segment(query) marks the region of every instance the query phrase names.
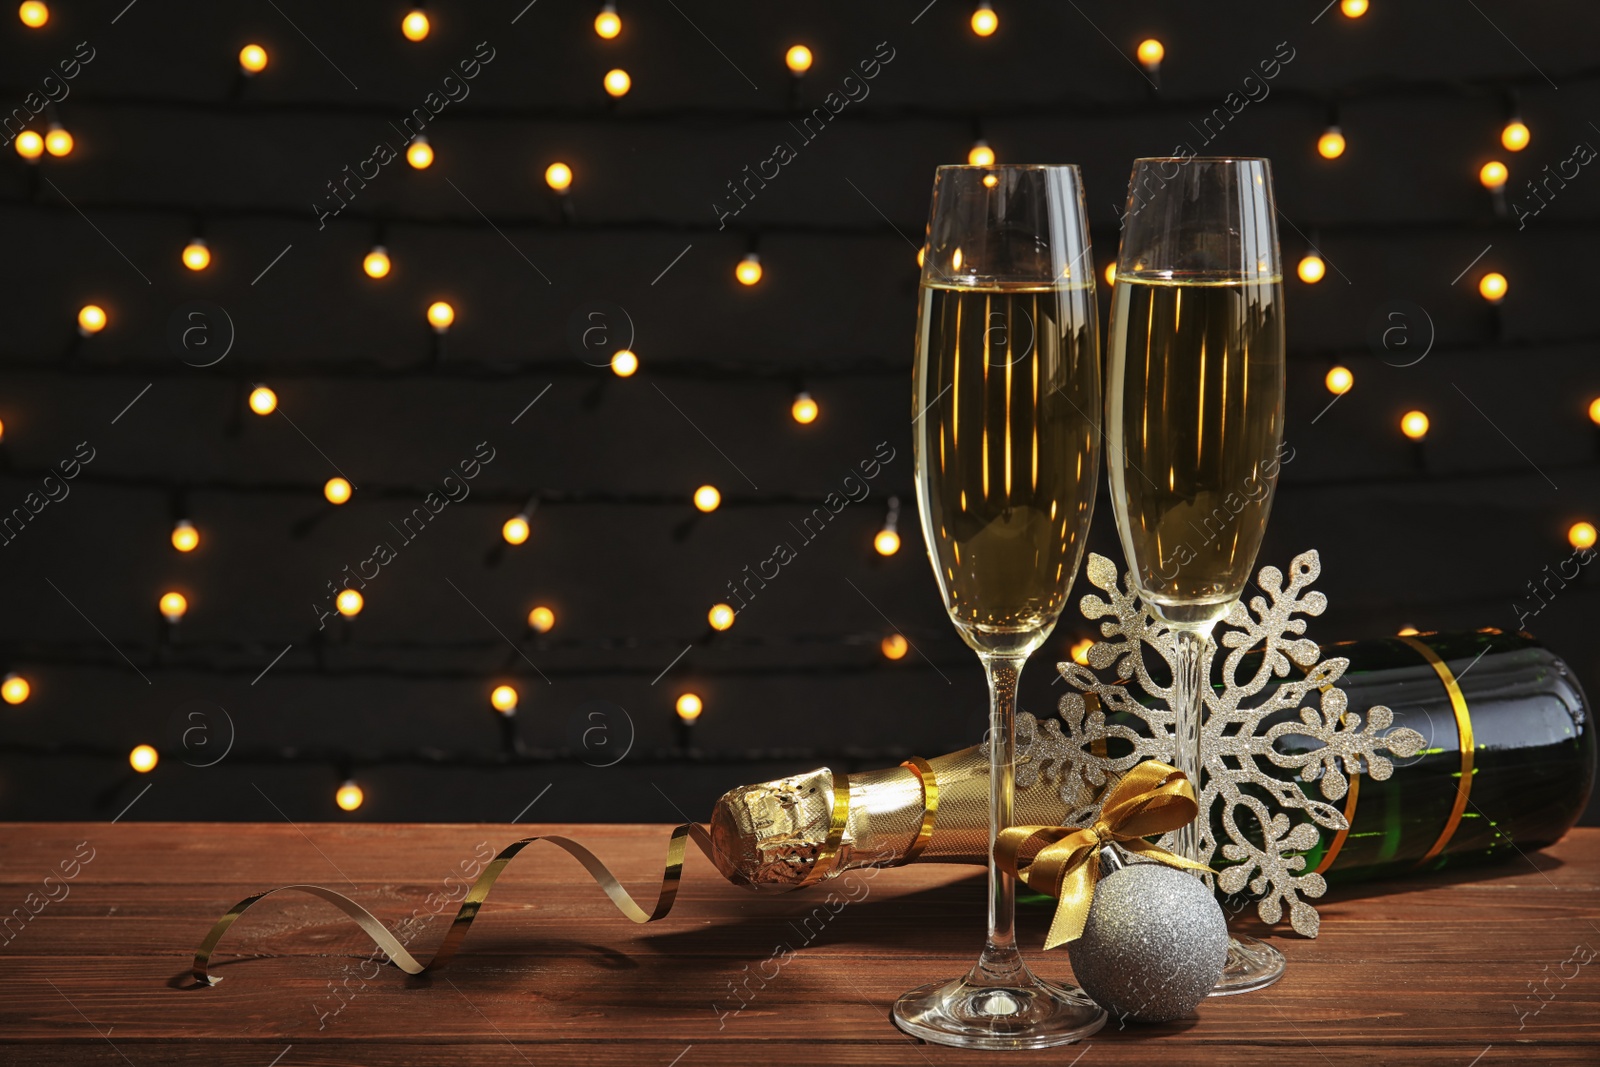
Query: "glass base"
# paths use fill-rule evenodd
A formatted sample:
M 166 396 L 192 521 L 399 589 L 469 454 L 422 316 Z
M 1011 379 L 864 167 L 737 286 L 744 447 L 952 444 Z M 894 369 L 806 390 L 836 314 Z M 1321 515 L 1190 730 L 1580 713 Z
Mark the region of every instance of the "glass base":
M 1222 977 L 1209 995 L 1214 997 L 1239 994 L 1263 988 L 1282 978 L 1286 968 L 1286 959 L 1279 951 L 1259 939 L 1242 937 L 1230 937 L 1228 955 Z
M 980 1049 L 1037 1049 L 1072 1043 L 1098 1032 L 1108 1019 L 1106 1013 L 1079 989 L 1043 982 L 1019 962 L 1004 981 L 998 981 L 980 965 L 958 980 L 921 987 L 901 996 L 891 1012 L 897 1027 L 910 1035 L 935 1044 Z

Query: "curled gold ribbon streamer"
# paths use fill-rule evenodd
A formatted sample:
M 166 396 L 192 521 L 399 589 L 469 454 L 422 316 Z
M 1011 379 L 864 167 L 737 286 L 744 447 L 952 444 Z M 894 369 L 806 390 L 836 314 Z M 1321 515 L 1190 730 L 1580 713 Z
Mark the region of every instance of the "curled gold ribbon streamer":
M 1126 849 L 1174 867 L 1211 873 L 1211 869 L 1141 839 L 1185 826 L 1199 814 L 1193 786 L 1184 773 L 1167 764 L 1152 760 L 1137 765 L 1109 791 L 1098 820 L 1087 828 L 1031 826 L 1008 827 L 1000 832 L 995 847 L 996 863 L 1030 887 L 1059 898 L 1044 948 L 1049 949 L 1082 936 L 1100 873 L 1099 848 L 1114 841 Z M 1024 849 L 1039 841 L 1044 845 L 1024 867 L 1019 861 Z
M 522 839 L 501 850 L 482 872 L 463 901 L 440 946 L 427 963 L 420 963 L 376 917 L 348 896 L 314 885 L 282 886 L 247 897 L 232 907 L 211 929 L 195 954 L 193 974 L 199 984 L 210 987 L 223 979 L 209 974 L 210 958 L 222 936 L 244 912 L 261 899 L 276 893 L 295 889 L 331 903 L 357 922 L 389 960 L 406 973 L 414 975 L 443 966 L 457 951 L 495 881 L 511 859 L 531 844 L 544 840 L 564 850 L 579 861 L 620 911 L 635 923 L 644 924 L 666 917 L 674 904 L 680 882 L 687 842 L 690 838 L 710 857 L 712 846 L 704 827 L 688 822 L 675 828 L 669 841 L 664 875 L 655 905 L 648 913 L 637 904 L 603 862 L 584 846 L 568 838 L 554 835 Z
M 928 761 L 916 756 L 900 764 L 914 773 L 921 784 L 924 809 L 916 835 L 896 865 L 908 864 L 916 861 L 931 839 L 934 831 L 939 800 L 939 788 L 935 771 Z
M 1398 638 L 1421 654 L 1438 676 L 1445 688 L 1456 720 L 1459 752 L 1461 756 L 1460 773 L 1451 812 L 1439 835 L 1426 853 L 1418 862 L 1419 867 L 1428 864 L 1441 853 L 1455 834 L 1469 801 L 1474 772 L 1475 740 L 1468 704 L 1455 675 L 1431 647 L 1409 636 L 1402 636 Z

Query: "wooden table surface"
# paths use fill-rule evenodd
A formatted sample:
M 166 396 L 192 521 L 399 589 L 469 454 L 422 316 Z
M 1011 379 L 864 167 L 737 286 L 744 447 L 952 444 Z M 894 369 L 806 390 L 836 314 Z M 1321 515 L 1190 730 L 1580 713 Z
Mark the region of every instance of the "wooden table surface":
M 1274 936 L 1291 963 L 1284 980 L 1262 992 L 1207 1001 L 1192 1021 L 1156 1027 L 1111 1024 L 1081 1045 L 1029 1053 L 975 1053 L 921 1044 L 899 1034 L 887 1017 L 893 999 L 910 987 L 964 970 L 981 941 L 982 885 L 974 869 L 929 864 L 879 872 L 824 924 L 800 925 L 825 896 L 816 890 L 765 898 L 727 885 L 692 847 L 677 908 L 663 921 L 639 927 L 618 915 L 573 859 L 549 846 L 536 846 L 508 867 L 454 962 L 418 979 L 375 964 L 366 936 L 326 902 L 287 893 L 260 903 L 229 932 L 219 951 L 221 985 L 197 990 L 187 976 L 193 951 L 215 918 L 244 895 L 275 885 L 308 881 L 347 892 L 391 925 L 420 911 L 426 924 L 409 946 L 424 958 L 443 935 L 462 889 L 451 873 L 519 837 L 556 832 L 586 841 L 649 905 L 669 828 L 658 826 L 119 824 L 0 825 L 0 914 L 12 914 L 0 942 L 0 1061 L 9 1064 L 476 1065 L 939 1064 L 1033 1060 L 1061 1064 L 1449 1064 L 1600 1064 L 1600 829 L 1575 830 L 1553 848 L 1498 866 L 1332 891 L 1321 904 L 1321 937 Z M 1020 926 L 1035 968 L 1047 978 L 1070 979 L 1066 952 L 1040 950 L 1047 915 L 1029 908 Z

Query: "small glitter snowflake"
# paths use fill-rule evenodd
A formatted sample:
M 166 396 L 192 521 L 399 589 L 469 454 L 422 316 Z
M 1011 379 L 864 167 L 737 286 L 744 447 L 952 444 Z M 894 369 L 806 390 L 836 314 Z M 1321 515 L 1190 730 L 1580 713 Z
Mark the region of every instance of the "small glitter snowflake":
M 1316 937 L 1320 917 L 1301 897 L 1321 897 L 1327 886 L 1320 874 L 1306 871 L 1305 851 L 1317 845 L 1321 832 L 1348 828 L 1342 812 L 1330 803 L 1347 795 L 1350 773 L 1385 781 L 1395 769 L 1383 751 L 1402 758 L 1419 752 L 1425 741 L 1415 730 L 1394 727 L 1391 709 L 1376 705 L 1362 714 L 1349 710 L 1345 693 L 1335 685 L 1349 665 L 1345 658 L 1322 658 L 1318 643 L 1305 638 L 1305 617 L 1322 614 L 1327 597 L 1307 589 L 1320 573 L 1319 555 L 1313 550 L 1293 559 L 1287 589 L 1282 572 L 1270 566 L 1259 571 L 1258 586 L 1267 595 L 1234 602 L 1207 655 L 1206 676 L 1222 686 L 1205 690 L 1201 738 L 1202 780 L 1198 787 L 1200 860 L 1210 864 L 1219 851 L 1224 865 L 1216 883 L 1227 894 L 1248 890 L 1259 898 L 1258 913 L 1267 924 L 1280 922 L 1286 905 L 1292 927 L 1303 936 Z M 1171 689 L 1152 680 L 1145 656 L 1147 648 L 1174 665 L 1173 634 L 1147 610 L 1132 591 L 1131 576 L 1121 587 L 1113 563 L 1093 554 L 1085 571 L 1091 583 L 1109 596 L 1083 596 L 1080 608 L 1087 619 L 1100 619 L 1103 638 L 1088 650 L 1088 666 L 1059 663 L 1060 673 L 1075 689 L 1060 700 L 1060 721 L 1018 716 L 1019 788 L 1044 779 L 1056 785 L 1071 810 L 1067 825 L 1091 825 L 1107 785 L 1144 759 L 1174 761 Z M 1143 722 L 1145 731 L 1106 721 L 1116 711 Z M 1218 842 L 1213 833 L 1213 812 L 1219 809 L 1227 840 Z M 1260 655 L 1245 679 L 1237 676 L 1247 653 Z M 1294 779 L 1317 786 L 1323 800 L 1313 799 Z M 1114 671 L 1117 682 L 1103 682 L 1096 671 Z M 1150 704 L 1135 699 L 1128 686 L 1136 684 Z M 1175 848 L 1175 834 L 1167 834 L 1159 843 Z M 1294 773 L 1269 774 L 1262 763 Z M 1293 664 L 1303 676 L 1285 680 Z

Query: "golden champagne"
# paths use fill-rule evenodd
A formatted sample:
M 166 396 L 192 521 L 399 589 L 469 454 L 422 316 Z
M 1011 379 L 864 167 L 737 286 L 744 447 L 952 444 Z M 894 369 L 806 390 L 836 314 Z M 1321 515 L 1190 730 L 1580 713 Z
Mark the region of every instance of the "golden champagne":
M 1025 654 L 1043 642 L 1063 610 L 1081 558 L 1097 485 L 1100 387 L 1096 309 L 1092 289 L 1027 286 L 969 288 L 926 285 L 922 288 L 916 371 L 916 468 L 924 532 L 947 609 L 967 642 L 981 653 Z
M 1285 345 L 1281 278 L 1222 277 L 1174 280 L 1120 274 L 1116 279 L 1110 330 L 1110 380 L 1107 404 L 1111 493 L 1125 554 L 1152 606 L 1169 623 L 1196 624 L 1219 620 L 1248 581 L 1267 522 L 1281 459 Z

